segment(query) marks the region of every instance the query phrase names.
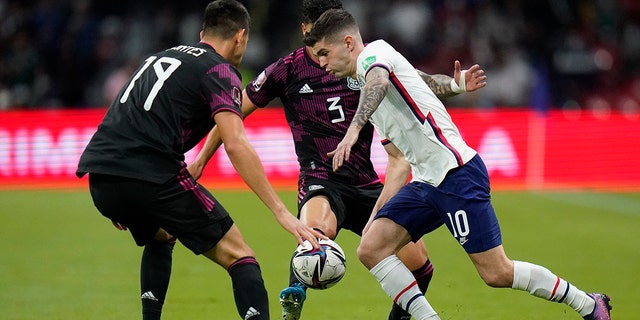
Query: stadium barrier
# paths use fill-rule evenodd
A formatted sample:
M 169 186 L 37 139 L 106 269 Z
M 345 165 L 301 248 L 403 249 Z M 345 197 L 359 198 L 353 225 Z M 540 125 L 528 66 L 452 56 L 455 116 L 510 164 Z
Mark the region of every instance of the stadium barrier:
M 492 189 L 571 189 L 640 190 L 640 148 L 637 144 L 640 140 L 640 118 L 616 114 L 594 114 L 578 111 L 552 111 L 542 115 L 530 110 L 482 110 L 452 109 L 451 115 L 469 145 L 476 149 L 485 161 L 492 180 Z M 104 115 L 105 109 L 68 110 L 0 111 L 0 188 L 9 189 L 36 188 L 86 188 L 86 179 L 77 179 L 74 174 L 79 156 Z M 267 108 L 254 112 L 245 122 L 248 136 L 263 162 L 266 171 L 273 184 L 281 188 L 295 188 L 299 172 L 290 132 L 282 108 Z M 205 186 L 215 188 L 246 188 L 221 148 L 211 160 L 201 180 Z M 372 156 L 377 172 L 384 174 L 386 155 L 381 145 L 374 141 Z M 202 147 L 202 142 L 186 154 L 186 162 L 191 161 Z

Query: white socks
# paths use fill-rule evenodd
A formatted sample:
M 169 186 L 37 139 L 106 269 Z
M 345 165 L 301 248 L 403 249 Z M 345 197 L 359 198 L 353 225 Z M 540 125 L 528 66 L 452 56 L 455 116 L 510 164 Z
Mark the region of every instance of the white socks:
M 582 316 L 589 314 L 595 306 L 595 302 L 584 292 L 554 274 L 547 269 L 543 267 L 526 262 L 514 261 L 514 278 L 512 288 L 526 291 L 535 296 L 560 303 L 564 303 L 568 305 L 578 312 Z
M 396 255 L 391 255 L 380 262 L 369 271 L 374 275 L 384 290 L 393 300 L 397 304 L 404 308 L 408 312 L 417 320 L 440 320 L 435 311 L 430 305 L 420 290 L 418 286 L 415 278 L 409 269 L 400 261 Z
M 545 268 L 528 262 L 514 261 L 514 276 L 512 288 L 526 291 L 535 296 L 551 301 L 567 304 L 583 316 L 592 312 L 595 306 L 595 301 L 585 293 Z M 395 302 L 406 310 L 417 320 L 441 320 L 421 292 L 414 277 L 409 269 L 398 259 L 395 254 L 384 259 L 371 269 L 370 273 L 374 275 L 384 290 Z

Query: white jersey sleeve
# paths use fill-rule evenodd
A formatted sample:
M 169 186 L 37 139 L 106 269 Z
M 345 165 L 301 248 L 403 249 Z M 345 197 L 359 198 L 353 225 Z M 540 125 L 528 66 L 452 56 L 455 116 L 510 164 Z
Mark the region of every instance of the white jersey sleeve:
M 358 57 L 357 62 L 357 77 L 362 87 L 366 84 L 365 76 L 373 68 L 379 67 L 384 68 L 389 72 L 391 85 L 380 105 L 370 120 L 375 126 L 380 136 L 395 144 L 411 165 L 413 180 L 420 181 L 436 186 L 440 184 L 449 170 L 463 165 L 476 155 L 476 151 L 466 144 L 443 104 L 422 79 L 414 67 L 398 52 L 383 40 L 378 40 L 368 44 Z

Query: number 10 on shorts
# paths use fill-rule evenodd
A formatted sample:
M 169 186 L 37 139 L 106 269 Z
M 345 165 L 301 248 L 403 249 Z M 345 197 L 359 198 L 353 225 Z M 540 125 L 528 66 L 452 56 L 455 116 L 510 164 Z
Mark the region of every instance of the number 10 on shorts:
M 454 237 L 459 241 L 460 245 L 464 245 L 467 241 L 467 237 L 470 232 L 468 221 L 467 214 L 464 210 L 457 210 L 453 215 L 449 212 L 446 213 L 449 219 L 451 227 L 451 231 Z

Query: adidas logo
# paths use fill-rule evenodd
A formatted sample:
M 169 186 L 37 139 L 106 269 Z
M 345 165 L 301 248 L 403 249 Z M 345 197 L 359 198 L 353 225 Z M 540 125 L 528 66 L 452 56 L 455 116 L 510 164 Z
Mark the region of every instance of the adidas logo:
M 147 291 L 141 295 L 141 299 L 146 299 L 155 301 L 159 301 L 158 300 L 153 294 L 151 291 Z
M 260 315 L 260 312 L 255 309 L 252 307 L 251 306 L 244 317 L 244 320 L 246 320 L 254 316 Z
M 299 93 L 312 93 L 313 91 L 307 83 L 305 83 L 303 87 L 299 90 Z

